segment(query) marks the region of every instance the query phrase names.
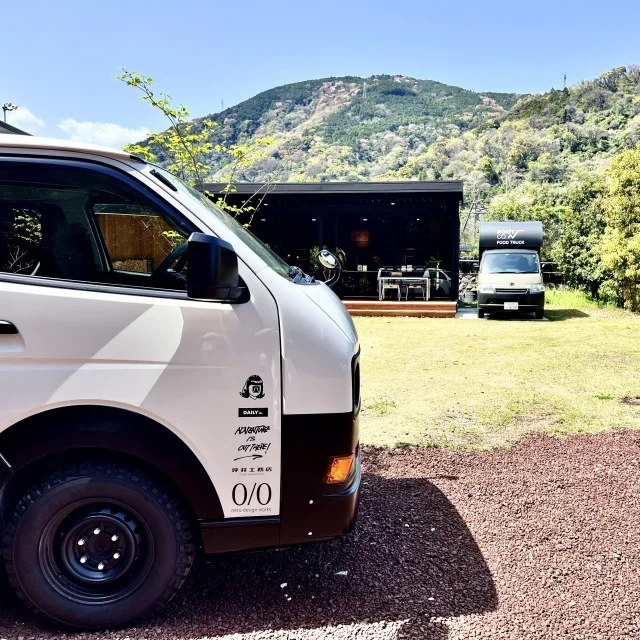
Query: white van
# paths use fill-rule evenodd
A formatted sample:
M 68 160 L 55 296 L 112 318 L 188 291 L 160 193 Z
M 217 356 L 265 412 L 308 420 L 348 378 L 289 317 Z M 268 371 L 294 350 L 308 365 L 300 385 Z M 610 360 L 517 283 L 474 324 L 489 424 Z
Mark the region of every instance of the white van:
M 230 216 L 169 173 L 123 152 L 35 137 L 0 135 L 0 508 L 4 565 L 13 588 L 34 611 L 58 622 L 79 627 L 118 626 L 162 609 L 181 586 L 200 547 L 207 554 L 281 546 L 328 539 L 350 531 L 356 519 L 360 480 L 358 418 L 360 407 L 359 342 L 351 317 L 330 288 L 286 264 Z
M 512 221 L 484 222 L 480 224 L 479 245 L 480 259 L 477 286 L 477 316 L 483 318 L 486 313 L 514 312 L 519 314 L 534 313 L 537 319 L 544 318 L 545 289 L 539 255 L 543 240 L 543 230 L 542 223 L 538 221 L 518 222 Z

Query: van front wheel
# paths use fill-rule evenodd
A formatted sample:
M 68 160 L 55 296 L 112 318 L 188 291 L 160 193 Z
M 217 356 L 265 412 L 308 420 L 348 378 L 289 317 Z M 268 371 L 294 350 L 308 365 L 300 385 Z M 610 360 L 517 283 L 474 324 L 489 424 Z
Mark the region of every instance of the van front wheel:
M 159 611 L 171 600 L 186 578 L 193 562 L 195 548 L 190 524 L 181 505 L 162 482 L 126 465 L 93 462 L 68 466 L 48 476 L 28 490 L 16 506 L 6 526 L 3 541 L 3 555 L 8 578 L 18 596 L 35 612 L 57 622 L 76 627 L 95 628 L 118 626 Z

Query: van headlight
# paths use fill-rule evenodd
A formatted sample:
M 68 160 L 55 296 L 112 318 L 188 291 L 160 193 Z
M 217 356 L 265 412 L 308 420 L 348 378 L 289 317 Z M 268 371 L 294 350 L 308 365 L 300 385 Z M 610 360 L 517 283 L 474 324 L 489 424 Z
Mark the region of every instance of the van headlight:
M 544 292 L 545 288 L 544 284 L 532 284 L 534 285 L 530 285 L 529 289 L 530 293 L 537 293 Z
M 491 285 L 487 284 L 485 285 L 481 285 L 477 288 L 479 293 L 488 294 L 495 294 L 495 285 Z

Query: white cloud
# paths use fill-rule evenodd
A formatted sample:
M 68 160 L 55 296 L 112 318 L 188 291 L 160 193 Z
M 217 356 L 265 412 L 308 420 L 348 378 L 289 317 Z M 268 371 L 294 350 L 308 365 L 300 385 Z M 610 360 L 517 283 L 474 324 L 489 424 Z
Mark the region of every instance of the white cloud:
M 121 126 L 115 123 L 84 121 L 78 121 L 72 118 L 66 118 L 56 125 L 73 141 L 82 142 L 93 143 L 115 148 L 119 148 L 129 143 L 140 141 L 147 137 L 151 131 L 145 127 L 137 129 L 132 129 Z
M 19 107 L 15 110 L 7 113 L 7 123 L 32 134 L 36 133 L 40 129 L 45 126 L 45 122 L 34 114 L 26 107 Z

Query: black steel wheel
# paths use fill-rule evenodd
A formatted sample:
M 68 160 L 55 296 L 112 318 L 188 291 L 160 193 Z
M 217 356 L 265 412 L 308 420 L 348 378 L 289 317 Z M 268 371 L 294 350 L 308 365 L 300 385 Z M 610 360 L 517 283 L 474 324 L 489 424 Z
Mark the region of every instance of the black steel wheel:
M 73 601 L 86 604 L 103 603 L 122 599 L 138 587 L 148 575 L 154 556 L 153 536 L 139 515 L 131 512 L 126 506 L 115 501 L 94 502 L 84 500 L 72 504 L 51 519 L 44 531 L 38 548 L 40 569 L 44 572 L 50 584 L 61 594 Z
M 161 482 L 129 467 L 107 463 L 87 463 L 68 467 L 48 477 L 28 491 L 17 505 L 5 531 L 3 542 L 3 554 L 9 580 L 19 596 L 36 612 L 67 625 L 85 627 L 103 627 L 118 626 L 159 610 L 173 597 L 189 572 L 194 556 L 191 527 L 181 506 Z

